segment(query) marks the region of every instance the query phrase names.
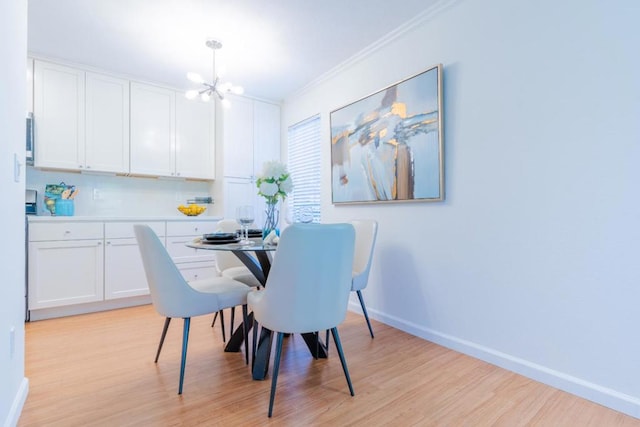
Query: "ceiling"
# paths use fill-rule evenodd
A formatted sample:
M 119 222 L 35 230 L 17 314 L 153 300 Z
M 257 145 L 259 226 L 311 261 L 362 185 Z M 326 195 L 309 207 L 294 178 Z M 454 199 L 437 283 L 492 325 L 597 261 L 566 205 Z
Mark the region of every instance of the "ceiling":
M 144 80 L 166 84 L 182 89 L 195 88 L 186 78 L 187 71 L 195 71 L 210 81 L 212 74 L 212 51 L 205 46 L 206 39 L 213 38 L 220 40 L 224 46 L 216 54 L 216 67 L 224 80 L 244 86 L 246 94 L 263 99 L 281 100 L 364 49 L 379 41 L 395 29 L 432 6 L 437 0 L 405 0 L 394 2 L 385 0 L 28 0 L 28 49 L 31 54 L 64 60 Z

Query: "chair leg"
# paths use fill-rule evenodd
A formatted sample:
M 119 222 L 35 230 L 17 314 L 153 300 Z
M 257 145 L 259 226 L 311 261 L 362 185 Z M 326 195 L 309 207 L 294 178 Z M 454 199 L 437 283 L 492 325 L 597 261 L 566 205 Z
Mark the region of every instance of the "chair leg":
M 182 354 L 180 374 L 179 387 L 178 394 L 182 394 L 184 376 L 186 361 L 188 340 L 190 323 L 190 317 L 184 318 L 183 336 Z
M 242 305 L 243 323 L 243 331 L 245 347 L 245 357 L 246 363 L 248 366 L 249 362 L 249 343 L 248 334 L 249 330 L 248 325 L 248 309 L 246 304 Z
M 357 290 L 359 291 L 356 291 L 366 320 L 370 334 L 372 339 L 374 338 L 374 334 L 372 330 L 372 328 L 368 315 L 365 305 L 361 290 Z
M 235 307 L 231 307 L 231 318 L 230 336 L 233 335 L 234 326 L 235 314 Z
M 278 332 L 277 334 L 276 351 L 274 363 L 274 368 L 272 376 L 272 380 L 270 398 L 269 406 L 268 417 L 272 416 L 273 407 L 275 395 L 280 362 L 282 350 L 284 333 Z
M 331 328 L 332 336 L 333 336 L 343 369 L 348 385 L 351 395 L 354 396 L 354 392 L 347 366 L 343 351 L 339 337 L 338 330 L 337 332 L 337 327 Z
M 154 362 L 155 363 L 157 363 L 166 335 L 171 319 L 170 317 L 166 317 L 164 325 L 156 355 Z
M 253 327 L 252 352 L 252 364 L 251 368 L 253 372 L 253 370 L 256 357 L 258 329 L 259 325 L 254 315 Z
M 223 342 L 226 342 L 225 328 L 224 321 L 224 314 L 223 310 L 219 310 L 221 327 L 222 333 Z
M 328 354 L 329 348 L 329 335 L 330 331 L 328 330 L 326 330 L 325 341 L 325 345 L 327 354 Z
M 216 321 L 218 316 L 218 312 L 217 311 L 214 315 L 213 320 L 211 326 L 212 327 L 214 327 Z

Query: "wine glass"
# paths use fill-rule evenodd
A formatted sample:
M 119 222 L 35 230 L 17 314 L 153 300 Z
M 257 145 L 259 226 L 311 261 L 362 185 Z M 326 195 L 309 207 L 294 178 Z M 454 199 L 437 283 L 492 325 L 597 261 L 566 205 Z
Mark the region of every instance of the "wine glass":
M 236 210 L 236 219 L 241 226 L 241 235 L 242 233 L 240 244 L 245 245 L 250 245 L 254 243 L 248 239 L 248 228 L 254 221 L 254 211 L 253 206 L 249 205 L 239 206 Z

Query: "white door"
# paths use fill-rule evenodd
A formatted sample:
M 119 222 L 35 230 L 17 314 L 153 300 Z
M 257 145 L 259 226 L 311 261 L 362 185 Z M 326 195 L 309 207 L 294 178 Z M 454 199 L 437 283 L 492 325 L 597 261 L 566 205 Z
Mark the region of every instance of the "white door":
M 86 73 L 86 169 L 91 170 L 121 173 L 129 173 L 129 81 L 95 73 Z
M 85 163 L 84 142 L 85 71 L 37 60 L 34 64 L 34 112 L 35 166 L 68 169 L 82 169 Z
M 215 102 L 204 102 L 198 99 L 194 100 L 187 100 L 184 96 L 176 95 L 176 172 L 177 176 L 188 178 L 209 179 L 215 179 Z
M 101 240 L 76 240 L 72 241 L 59 241 L 33 242 L 29 243 L 29 266 L 28 270 L 29 296 L 29 309 L 36 309 L 99 301 L 103 301 L 103 262 L 104 248 Z
M 131 86 L 130 161 L 130 173 L 159 176 L 175 176 L 175 91 L 155 86 L 132 82 Z

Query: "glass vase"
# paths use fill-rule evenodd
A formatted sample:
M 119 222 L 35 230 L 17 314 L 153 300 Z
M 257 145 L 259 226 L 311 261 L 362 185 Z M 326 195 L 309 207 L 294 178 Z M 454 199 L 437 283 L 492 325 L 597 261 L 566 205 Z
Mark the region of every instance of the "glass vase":
M 279 222 L 279 215 L 278 202 L 274 203 L 267 203 L 265 211 L 265 219 L 262 230 L 262 238 L 264 239 L 273 231 L 279 234 L 278 226 Z

